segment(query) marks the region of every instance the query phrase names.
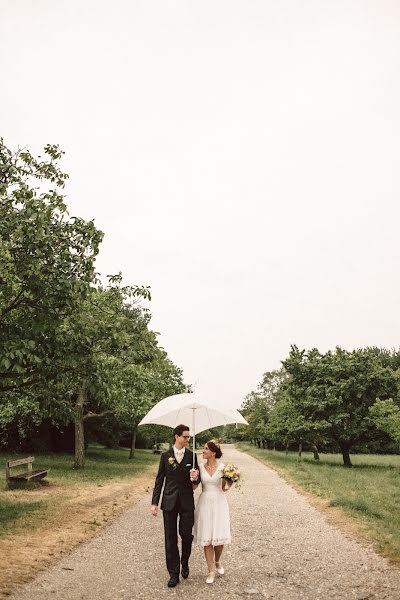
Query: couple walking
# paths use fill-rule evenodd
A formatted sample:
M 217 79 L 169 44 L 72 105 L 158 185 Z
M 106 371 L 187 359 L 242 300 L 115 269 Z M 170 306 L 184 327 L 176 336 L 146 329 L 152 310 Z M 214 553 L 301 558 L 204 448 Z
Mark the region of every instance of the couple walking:
M 193 536 L 196 544 L 203 547 L 208 569 L 207 583 L 213 584 L 216 572 L 222 576 L 225 572 L 221 562 L 221 557 L 224 545 L 230 543 L 230 524 L 228 503 L 224 494 L 232 484 L 221 477 L 224 466 L 219 460 L 222 455 L 219 445 L 211 440 L 205 444 L 203 451 L 204 463 L 199 466 L 195 455 L 195 468 L 193 469 L 193 453 L 186 448 L 190 438 L 189 427 L 181 424 L 174 429 L 174 447 L 161 455 L 153 493 L 151 511 L 153 516 L 157 516 L 161 492 L 165 481 L 161 506 L 164 522 L 166 564 L 170 577 L 167 587 L 175 587 L 179 582 L 179 575 L 186 579 L 189 575 L 189 559 L 191 552 Z M 201 482 L 202 490 L 195 510 L 193 492 Z M 179 520 L 179 534 L 182 540 L 182 549 L 180 557 L 178 546 L 178 518 Z M 194 537 L 191 533 L 194 526 Z

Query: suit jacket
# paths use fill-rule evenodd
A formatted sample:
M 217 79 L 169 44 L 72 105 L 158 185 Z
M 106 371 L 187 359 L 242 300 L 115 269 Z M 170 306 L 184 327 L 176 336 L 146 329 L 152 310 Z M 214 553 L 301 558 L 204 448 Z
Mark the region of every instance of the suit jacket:
M 175 506 L 179 498 L 183 511 L 189 511 L 194 510 L 194 501 L 192 483 L 190 480 L 190 473 L 193 463 L 193 453 L 186 448 L 182 461 L 178 463 L 175 458 L 174 451 L 173 448 L 163 453 L 160 458 L 159 469 L 156 477 L 152 500 L 152 505 L 158 505 L 164 481 L 165 483 L 161 505 L 161 509 L 165 511 L 172 510 Z M 197 455 L 195 458 L 195 468 L 198 469 Z M 200 475 L 196 482 L 200 482 Z

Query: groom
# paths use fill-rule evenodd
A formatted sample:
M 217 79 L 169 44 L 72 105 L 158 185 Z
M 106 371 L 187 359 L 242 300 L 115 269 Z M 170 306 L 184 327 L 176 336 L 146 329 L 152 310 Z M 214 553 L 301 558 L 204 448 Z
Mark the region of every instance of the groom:
M 182 577 L 186 579 L 189 575 L 188 561 L 190 556 L 193 537 L 192 530 L 194 523 L 194 504 L 193 491 L 200 481 L 197 457 L 195 457 L 195 469 L 192 469 L 193 461 L 193 453 L 186 448 L 190 438 L 189 427 L 183 424 L 177 426 L 174 430 L 175 443 L 173 447 L 161 455 L 158 473 L 156 477 L 152 500 L 151 512 L 153 516 L 157 516 L 158 510 L 158 505 L 163 485 L 165 481 L 161 508 L 163 512 L 164 524 L 166 562 L 170 577 L 167 587 L 175 587 L 179 582 L 180 563 Z M 182 540 L 182 554 L 180 560 L 178 545 L 178 516 L 179 518 L 179 533 Z

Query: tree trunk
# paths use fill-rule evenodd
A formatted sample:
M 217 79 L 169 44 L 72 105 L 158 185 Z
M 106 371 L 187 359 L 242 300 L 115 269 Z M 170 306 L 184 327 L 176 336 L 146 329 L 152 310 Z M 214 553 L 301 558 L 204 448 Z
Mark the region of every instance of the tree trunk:
M 137 431 L 137 426 L 135 425 L 132 430 L 131 445 L 129 457 L 129 459 L 133 459 L 134 457 L 136 443 Z
M 312 448 L 313 450 L 314 460 L 319 461 L 317 460 L 321 460 L 320 459 L 317 446 L 315 445 L 317 444 L 313 444 Z
M 83 417 L 84 405 L 87 398 L 85 388 L 81 387 L 78 392 L 77 398 L 75 406 L 75 455 L 74 468 L 84 468 L 85 458 L 84 435 L 84 424 Z
M 346 467 L 351 468 L 352 466 L 351 460 L 350 458 L 350 454 L 349 449 L 350 451 L 350 445 L 346 443 L 341 443 L 340 446 L 343 458 L 343 465 Z
M 301 457 L 302 455 L 302 442 L 300 439 L 299 443 L 298 456 Z
M 290 441 L 287 441 L 285 451 L 286 455 L 288 455 L 289 451 L 289 449 Z

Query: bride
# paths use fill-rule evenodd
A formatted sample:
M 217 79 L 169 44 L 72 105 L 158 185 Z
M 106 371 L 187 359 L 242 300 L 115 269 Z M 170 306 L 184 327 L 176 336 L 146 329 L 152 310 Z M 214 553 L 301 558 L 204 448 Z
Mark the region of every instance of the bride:
M 221 478 L 224 466 L 218 459 L 222 457 L 222 452 L 219 445 L 211 439 L 204 446 L 203 453 L 204 463 L 200 465 L 200 470 L 202 489 L 195 511 L 194 537 L 196 544 L 204 547 L 204 552 L 208 568 L 208 576 L 205 583 L 213 584 L 216 572 L 221 575 L 225 574 L 221 561 L 221 557 L 224 545 L 231 543 L 229 508 L 224 492 L 228 491 L 232 483 Z

